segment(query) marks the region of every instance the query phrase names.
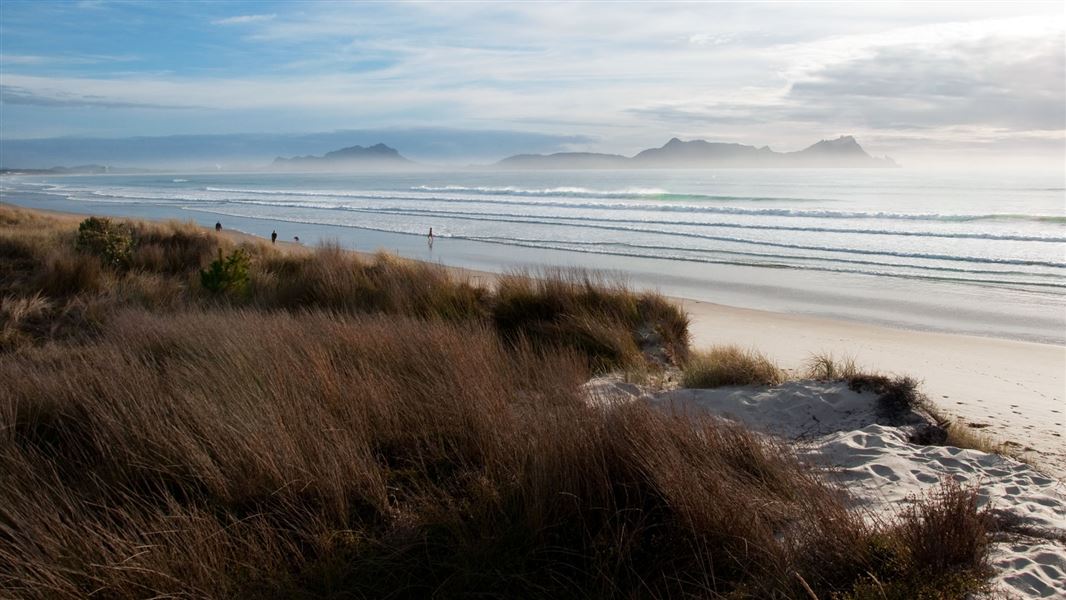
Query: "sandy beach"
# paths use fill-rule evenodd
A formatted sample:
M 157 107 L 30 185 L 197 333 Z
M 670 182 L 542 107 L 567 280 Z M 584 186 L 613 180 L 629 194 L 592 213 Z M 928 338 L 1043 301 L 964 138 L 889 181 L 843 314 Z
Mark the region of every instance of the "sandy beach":
M 812 353 L 831 353 L 837 357 L 853 357 L 858 365 L 873 370 L 910 375 L 923 381 L 923 389 L 935 405 L 945 413 L 960 419 L 970 427 L 1012 447 L 1040 467 L 1061 480 L 1066 474 L 1066 347 L 981 337 L 902 330 L 870 325 L 745 309 L 679 299 L 690 315 L 693 345 L 734 344 L 758 349 L 788 369 L 801 370 Z

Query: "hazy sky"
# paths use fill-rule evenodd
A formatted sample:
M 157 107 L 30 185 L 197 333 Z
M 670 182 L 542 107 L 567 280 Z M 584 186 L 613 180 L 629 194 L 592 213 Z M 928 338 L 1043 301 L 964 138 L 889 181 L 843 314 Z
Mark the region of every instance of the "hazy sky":
M 4 0 L 0 8 L 0 134 L 5 139 L 63 136 L 149 136 L 189 133 L 304 132 L 391 127 L 439 127 L 508 130 L 581 136 L 569 149 L 627 152 L 661 144 L 672 136 L 742 142 L 793 151 L 822 138 L 853 133 L 872 154 L 891 154 L 905 163 L 946 156 L 1062 159 L 1066 124 L 1066 17 L 1062 2 L 909 4 L 749 3 L 471 3 L 367 4 L 295 2 L 61 2 Z

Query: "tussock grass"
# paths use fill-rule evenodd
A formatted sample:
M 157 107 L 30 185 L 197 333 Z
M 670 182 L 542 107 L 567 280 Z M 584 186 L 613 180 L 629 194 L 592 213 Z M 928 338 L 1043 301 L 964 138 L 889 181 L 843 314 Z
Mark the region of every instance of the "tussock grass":
M 995 516 L 991 508 L 978 509 L 979 496 L 977 488 L 963 488 L 957 482 L 949 481 L 919 498 L 898 515 L 894 528 L 895 536 L 884 537 L 876 545 L 882 575 L 870 571 L 849 593 L 841 596 L 848 600 L 907 600 L 915 598 L 970 598 L 976 592 L 991 593 L 987 581 L 992 571 L 987 559 L 990 540 L 989 532 L 996 527 Z
M 940 426 L 944 432 L 941 444 L 955 447 L 978 450 L 983 452 L 1007 456 L 1023 462 L 1029 462 L 1024 454 L 1024 448 L 1021 444 L 1004 442 L 947 415 L 931 404 L 926 404 L 924 408 Z
M 820 595 L 851 591 L 869 572 L 891 582 L 893 574 L 881 564 L 882 540 L 890 539 L 897 563 L 913 553 L 905 525 L 870 526 L 784 448 L 739 427 L 674 417 L 637 404 L 606 410 L 588 405 L 578 388 L 589 374 L 571 352 L 509 347 L 488 329 L 391 317 L 355 318 L 317 311 L 293 314 L 228 309 L 156 316 L 139 310 L 120 314 L 90 346 L 49 346 L 0 359 L 0 378 L 14 384 L 0 389 L 0 521 L 5 524 L 5 543 L 0 548 L 0 587 L 21 597 L 81 597 L 93 591 L 112 597 L 175 595 L 287 597 L 343 592 L 354 597 L 488 595 L 595 597 L 669 596 L 800 597 L 800 578 Z M 965 519 L 970 506 L 946 510 L 944 519 Z
M 828 353 L 811 354 L 807 362 L 806 376 L 815 379 L 829 381 L 846 381 L 850 390 L 861 393 L 868 391 L 878 395 L 878 408 L 888 416 L 898 415 L 917 409 L 926 409 L 929 401 L 920 389 L 920 381 L 908 376 L 892 376 L 866 371 L 858 366 L 853 358 L 848 356 L 839 359 Z
M 761 353 L 751 349 L 743 349 L 736 346 L 715 346 L 705 351 L 694 353 L 684 365 L 682 372 L 682 386 L 690 388 L 710 388 L 734 385 L 776 385 L 785 379 L 784 372 L 775 364 Z
M 824 380 L 836 380 L 840 379 L 847 380 L 861 373 L 861 369 L 857 365 L 853 357 L 849 356 L 837 358 L 832 353 L 819 353 L 810 355 L 806 362 L 806 376 L 811 379 Z
M 252 275 L 252 303 L 265 308 L 278 307 L 293 310 L 309 307 L 317 307 L 353 313 L 380 313 L 452 320 L 483 320 L 486 316 L 489 291 L 452 275 L 443 268 L 379 253 L 369 262 L 333 244 L 326 244 L 308 255 L 271 255 L 260 261 Z
M 516 273 L 500 277 L 491 309 L 492 322 L 505 338 L 538 340 L 543 343 L 573 347 L 592 357 L 597 370 L 638 365 L 642 354 L 651 354 L 659 364 L 678 364 L 686 359 L 688 351 L 688 317 L 659 295 L 650 292 L 635 294 L 621 285 L 588 272 L 551 270 L 536 274 Z
M 0 251 L 4 256 L 4 283 L 0 285 L 0 295 L 28 296 L 37 293 L 60 300 L 53 308 L 58 313 L 90 302 L 99 316 L 129 306 L 168 310 L 222 304 L 291 311 L 323 309 L 351 314 L 384 314 L 492 325 L 501 337 L 514 345 L 531 344 L 543 349 L 563 346 L 577 350 L 596 370 L 661 368 L 686 359 L 688 346 L 687 315 L 657 294 L 632 292 L 623 285 L 593 274 L 564 271 L 509 274 L 493 288 L 478 285 L 441 267 L 380 253 L 369 260 L 329 243 L 311 252 L 283 252 L 267 244 L 244 243 L 238 248 L 228 239 L 190 224 L 121 222 L 104 219 L 86 219 L 76 239 L 72 226 L 28 212 L 0 206 Z M 230 256 L 238 250 L 250 258 L 249 281 L 240 294 L 214 294 L 203 288 L 199 272 L 219 255 Z M 74 327 L 56 328 L 56 335 L 76 335 Z M 8 336 L 9 343 L 26 337 Z
M 586 275 L 558 274 L 537 281 L 514 273 L 495 290 L 475 286 L 435 268 L 382 255 L 368 261 L 331 247 L 290 255 L 261 244 L 242 245 L 251 257 L 249 292 L 241 297 L 212 296 L 199 288 L 199 270 L 219 251 L 232 252 L 234 243 L 188 226 L 128 224 L 133 242 L 128 263 L 119 266 L 75 249 L 71 227 L 0 206 L 0 342 L 0 596 L 26 598 L 261 597 L 704 597 L 735 598 L 860 597 L 871 581 L 921 597 L 957 597 L 980 586 L 985 548 L 976 503 L 924 501 L 892 523 L 871 523 L 849 509 L 846 499 L 779 444 L 735 425 L 669 415 L 637 403 L 607 407 L 589 403 L 580 388 L 592 371 L 637 362 L 636 369 L 687 359 L 687 319 L 661 297 L 609 286 Z
M 1023 460 L 1020 444 L 1015 446 L 999 441 L 992 437 L 955 420 L 940 420 L 946 432 L 944 444 L 961 448 L 973 449 L 988 453 L 1005 455 L 1019 460 Z
M 868 372 L 857 366 L 854 360 L 849 357 L 838 359 L 829 354 L 812 355 L 808 363 L 807 376 L 818 379 L 847 381 L 849 389 L 860 393 L 868 391 L 878 395 L 878 408 L 889 418 L 919 409 L 928 415 L 937 425 L 920 432 L 913 441 L 917 443 L 951 446 L 1003 455 L 1022 460 L 1019 448 L 996 440 L 950 418 L 935 406 L 921 390 L 921 382 L 909 376 L 893 376 Z

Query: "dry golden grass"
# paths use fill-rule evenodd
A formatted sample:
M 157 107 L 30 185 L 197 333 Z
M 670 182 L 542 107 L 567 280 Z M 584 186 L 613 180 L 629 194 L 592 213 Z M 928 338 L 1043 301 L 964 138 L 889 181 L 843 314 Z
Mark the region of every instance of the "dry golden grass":
M 682 386 L 692 388 L 710 388 L 735 385 L 775 385 L 782 382 L 785 378 L 784 372 L 775 364 L 762 354 L 752 349 L 743 349 L 736 346 L 715 346 L 705 351 L 694 353 L 684 365 L 682 373 Z
M 588 405 L 578 389 L 588 374 L 570 352 L 508 348 L 490 330 L 397 318 L 364 319 L 319 312 L 296 314 L 209 310 L 157 316 L 138 310 L 114 317 L 91 345 L 32 349 L 0 360 L 0 418 L 0 517 L 6 542 L 0 547 L 0 586 L 20 597 L 79 597 L 99 589 L 111 598 L 175 594 L 286 597 L 342 591 L 356 597 L 501 594 L 618 597 L 735 594 L 739 597 L 793 596 L 802 592 L 795 573 L 820 594 L 849 591 L 870 572 L 882 577 L 878 539 L 904 540 L 900 526 L 871 527 L 846 509 L 843 498 L 796 462 L 786 449 L 738 427 L 671 417 L 638 404 L 607 410 Z M 951 568 L 972 567 L 981 555 L 951 561 Z M 892 555 L 903 561 L 912 549 L 901 541 Z
M 806 362 L 806 377 L 819 380 L 836 380 L 841 379 L 846 380 L 860 374 L 862 370 L 858 367 L 853 357 L 847 356 L 836 358 L 832 353 L 819 353 L 810 355 Z
M 311 252 L 285 252 L 267 244 L 244 242 L 239 247 L 251 257 L 250 284 L 245 294 L 223 296 L 208 293 L 200 287 L 199 273 L 220 251 L 227 255 L 237 247 L 231 239 L 189 224 L 92 221 L 96 239 L 108 240 L 108 231 L 130 240 L 128 256 L 107 263 L 85 249 L 78 251 L 71 220 L 49 220 L 31 212 L 0 206 L 0 254 L 10 275 L 0 285 L 0 296 L 40 293 L 62 301 L 53 306 L 56 313 L 89 302 L 100 316 L 129 305 L 164 310 L 220 304 L 292 311 L 320 308 L 351 314 L 384 314 L 492 325 L 501 337 L 514 344 L 526 343 L 546 347 L 565 346 L 579 350 L 598 372 L 618 368 L 657 368 L 684 360 L 688 348 L 687 318 L 683 311 L 656 294 L 632 292 L 623 286 L 590 274 L 557 271 L 541 273 L 538 278 L 518 273 L 502 277 L 495 289 L 478 285 L 441 267 L 380 253 L 369 260 L 329 243 Z M 56 336 L 77 334 L 73 327 L 55 328 Z
M 103 266 L 97 280 L 69 267 L 87 256 L 74 250 L 70 222 L 48 222 L 0 207 L 0 245 L 2 336 L 0 384 L 0 596 L 24 598 L 111 598 L 512 597 L 615 598 L 654 597 L 765 598 L 862 597 L 874 582 L 892 598 L 949 597 L 981 587 L 987 531 L 972 491 L 948 490 L 944 502 L 929 500 L 891 523 L 869 524 L 786 448 L 737 426 L 671 416 L 639 404 L 608 406 L 588 404 L 580 387 L 594 368 L 685 358 L 688 326 L 683 314 L 660 298 L 604 286 L 580 274 L 535 281 L 515 275 L 489 291 L 430 267 L 382 256 L 368 262 L 329 246 L 313 253 L 283 254 L 262 245 L 246 245 L 253 258 L 252 291 L 241 298 L 206 294 L 196 286 L 210 251 L 230 251 L 232 243 L 182 225 L 129 225 L 137 240 L 128 266 Z M 43 281 L 63 293 L 48 296 Z M 48 267 L 53 252 L 63 265 Z

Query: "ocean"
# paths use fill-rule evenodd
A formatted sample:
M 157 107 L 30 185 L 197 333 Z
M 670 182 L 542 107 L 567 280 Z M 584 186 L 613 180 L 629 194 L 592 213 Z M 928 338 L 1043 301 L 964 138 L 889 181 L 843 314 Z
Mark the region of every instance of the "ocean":
M 364 252 L 383 249 L 413 258 L 493 272 L 561 266 L 608 271 L 641 288 L 655 288 L 667 294 L 737 306 L 881 324 L 910 329 L 943 331 L 1066 345 L 1066 192 L 1063 173 L 1032 174 L 960 173 L 902 169 L 756 169 L 593 171 L 495 171 L 474 169 L 390 174 L 283 174 L 279 173 L 52 176 L 8 176 L 3 178 L 0 199 L 17 205 L 73 212 L 158 219 L 173 218 L 234 229 L 265 237 L 276 229 L 281 239 L 313 244 L 329 240 Z M 425 235 L 432 226 L 436 240 L 430 248 Z

